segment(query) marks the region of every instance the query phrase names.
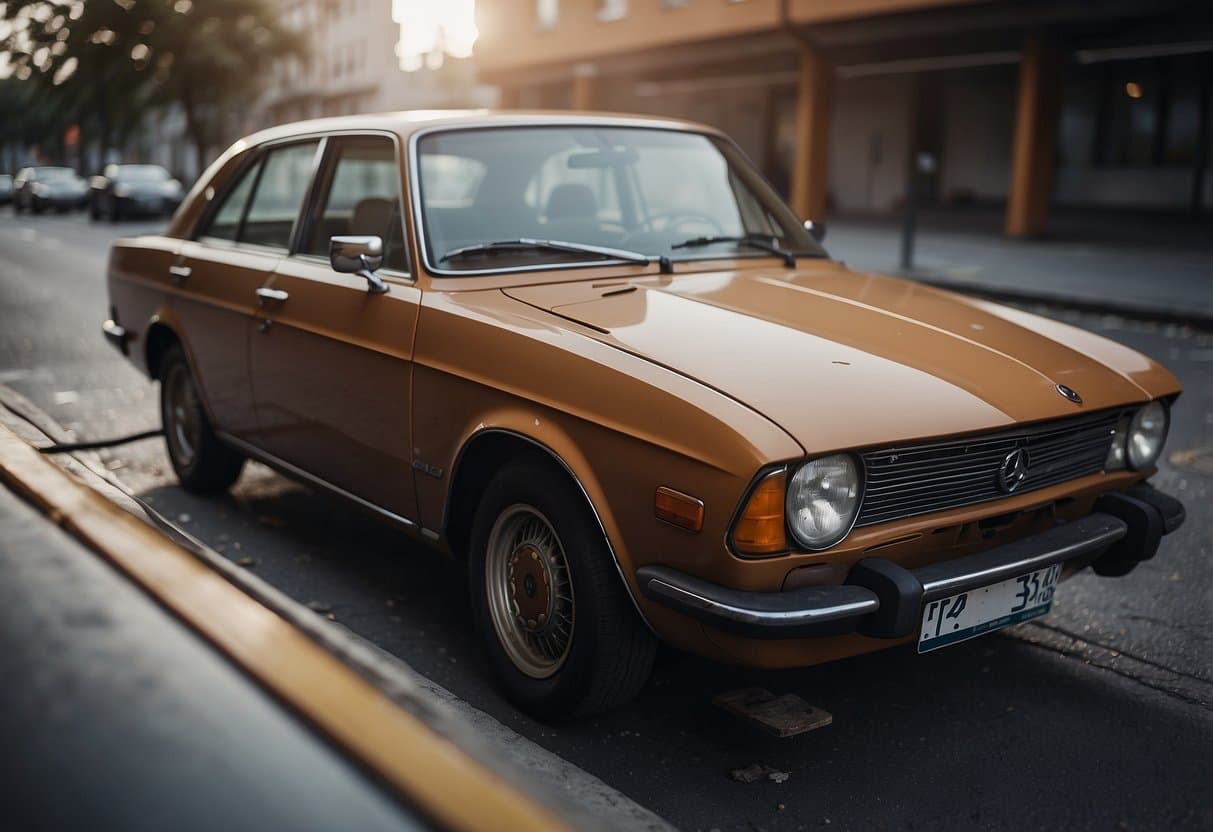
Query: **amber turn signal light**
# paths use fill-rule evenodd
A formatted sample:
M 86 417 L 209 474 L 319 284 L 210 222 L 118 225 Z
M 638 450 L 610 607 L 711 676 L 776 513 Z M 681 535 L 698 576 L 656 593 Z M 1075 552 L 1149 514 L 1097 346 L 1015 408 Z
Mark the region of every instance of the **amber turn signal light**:
M 704 518 L 704 502 L 694 497 L 663 486 L 656 489 L 655 500 L 655 513 L 658 518 L 688 531 L 697 532 L 702 529 Z
M 786 551 L 788 547 L 786 534 L 785 515 L 786 470 L 778 470 L 764 477 L 752 491 L 734 525 L 732 536 L 733 544 L 738 554 L 747 555 L 768 555 Z

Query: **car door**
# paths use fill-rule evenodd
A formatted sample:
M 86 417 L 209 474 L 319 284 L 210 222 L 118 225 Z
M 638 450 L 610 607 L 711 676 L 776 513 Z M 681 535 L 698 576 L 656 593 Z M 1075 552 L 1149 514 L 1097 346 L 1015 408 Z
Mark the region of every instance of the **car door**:
M 410 442 L 411 359 L 421 294 L 410 277 L 402 217 L 400 156 L 395 138 L 383 135 L 349 135 L 329 138 L 308 211 L 291 256 L 282 259 L 265 287 L 268 291 L 261 310 L 262 322 L 252 337 L 251 364 L 260 445 L 280 459 L 401 519 L 416 517 Z M 333 271 L 328 258 L 329 240 L 334 235 L 373 235 L 383 239 L 385 258 L 379 274 L 390 289 L 386 294 L 370 293 L 365 277 Z
M 271 147 L 258 154 L 239 175 L 203 223 L 199 234 L 182 245 L 169 272 L 179 288 L 173 307 L 198 378 L 201 391 L 216 428 L 255 442 L 256 417 L 249 373 L 249 338 L 258 320 L 258 292 L 289 248 L 307 187 L 319 155 L 318 139 Z

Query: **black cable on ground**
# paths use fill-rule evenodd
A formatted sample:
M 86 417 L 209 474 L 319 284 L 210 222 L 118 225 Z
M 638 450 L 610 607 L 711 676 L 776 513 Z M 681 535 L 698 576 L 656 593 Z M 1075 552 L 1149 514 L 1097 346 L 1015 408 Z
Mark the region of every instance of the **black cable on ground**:
M 107 448 L 155 437 L 163 436 L 163 429 L 153 429 L 121 437 L 99 440 L 70 443 L 55 444 L 45 447 L 37 448 L 42 454 L 54 454 Z

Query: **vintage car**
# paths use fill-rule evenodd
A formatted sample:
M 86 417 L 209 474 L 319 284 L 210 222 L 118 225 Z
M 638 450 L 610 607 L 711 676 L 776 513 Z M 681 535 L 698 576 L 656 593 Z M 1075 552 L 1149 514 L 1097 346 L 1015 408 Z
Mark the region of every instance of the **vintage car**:
M 768 668 L 808 665 L 905 643 L 925 652 L 1048 612 L 1057 580 L 1089 565 L 1099 574 L 1125 575 L 1184 520 L 1183 505 L 1149 486 L 1181 385 L 1164 368 L 1130 349 L 1066 324 L 900 279 L 857 272 L 832 259 L 733 142 L 711 128 L 670 120 L 556 113 L 426 112 L 318 120 L 263 131 L 233 145 L 194 186 L 165 234 L 115 242 L 109 267 L 109 340 L 161 384 L 162 416 L 172 465 L 187 490 L 216 493 L 234 484 L 246 457 L 349 500 L 467 563 L 474 617 L 495 671 L 512 700 L 541 717 L 607 708 L 637 693 L 651 669 L 657 638 L 718 660 Z

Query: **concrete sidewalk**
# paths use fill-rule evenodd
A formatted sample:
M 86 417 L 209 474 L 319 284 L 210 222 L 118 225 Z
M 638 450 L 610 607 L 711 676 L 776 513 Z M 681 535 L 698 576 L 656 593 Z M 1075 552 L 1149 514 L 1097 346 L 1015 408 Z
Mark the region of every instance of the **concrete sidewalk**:
M 1001 234 L 1001 213 L 983 209 L 931 213 L 921 216 L 915 242 L 914 268 L 907 276 L 950 289 L 1001 298 L 1043 301 L 1132 316 L 1181 322 L 1213 329 L 1213 224 L 1208 220 L 1145 215 L 1062 215 L 1054 218 L 1052 234 L 1046 239 L 1026 241 L 1009 239 Z M 899 219 L 843 219 L 830 222 L 826 243 L 831 255 L 859 270 L 898 274 L 901 226 Z

